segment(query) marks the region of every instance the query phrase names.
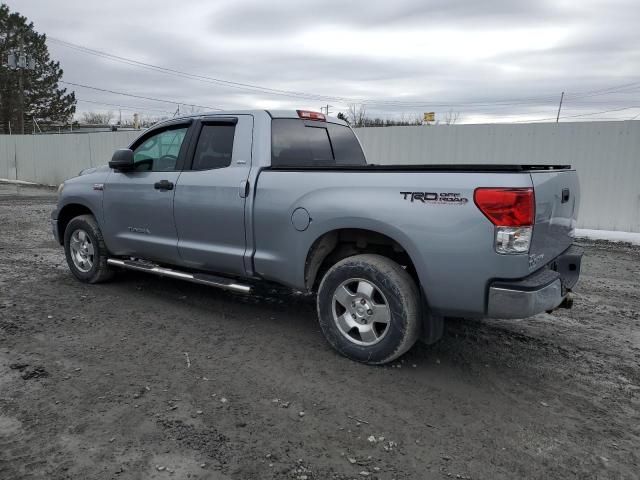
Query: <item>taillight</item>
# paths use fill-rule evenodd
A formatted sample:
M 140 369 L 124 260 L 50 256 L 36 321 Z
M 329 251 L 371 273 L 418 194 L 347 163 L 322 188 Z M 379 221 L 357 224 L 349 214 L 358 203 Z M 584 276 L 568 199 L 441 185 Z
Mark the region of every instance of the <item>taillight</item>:
M 534 222 L 534 194 L 532 188 L 477 188 L 474 194 L 474 201 L 483 214 L 496 226 L 531 226 Z
M 507 254 L 516 254 L 529 252 L 533 225 L 535 221 L 535 200 L 533 188 L 477 188 L 474 193 L 474 202 L 483 214 L 496 226 L 495 235 L 495 248 L 498 253 Z
M 298 116 L 302 119 L 311 120 L 326 121 L 326 117 L 324 114 L 317 112 L 311 111 L 297 110 Z

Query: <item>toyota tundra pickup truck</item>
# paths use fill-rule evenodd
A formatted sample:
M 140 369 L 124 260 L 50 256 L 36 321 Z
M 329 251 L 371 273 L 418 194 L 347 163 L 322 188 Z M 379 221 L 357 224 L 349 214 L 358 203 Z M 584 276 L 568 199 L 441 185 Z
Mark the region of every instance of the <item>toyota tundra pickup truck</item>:
M 398 358 L 419 339 L 431 344 L 442 336 L 444 317 L 524 318 L 570 304 L 570 292 L 578 280 L 583 250 L 572 244 L 580 199 L 577 173 L 567 165 L 368 165 L 358 139 L 346 122 L 314 112 L 253 110 L 194 115 L 162 122 L 147 130 L 126 149 L 116 151 L 108 166 L 88 169 L 60 185 L 58 205 L 52 215 L 53 235 L 64 248 L 70 272 L 81 282 L 96 283 L 111 279 L 115 270 L 132 269 L 249 294 L 264 281 L 315 294 L 320 327 L 329 344 L 346 357 L 370 364 L 382 364 Z

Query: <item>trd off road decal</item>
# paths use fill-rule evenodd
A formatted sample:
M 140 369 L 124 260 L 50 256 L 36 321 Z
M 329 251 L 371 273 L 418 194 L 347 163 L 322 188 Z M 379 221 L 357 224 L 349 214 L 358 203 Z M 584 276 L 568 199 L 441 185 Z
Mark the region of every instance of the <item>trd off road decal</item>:
M 468 203 L 468 198 L 462 197 L 462 193 L 450 192 L 443 192 L 439 193 L 431 192 L 399 192 L 403 197 L 403 199 L 412 202 L 419 202 L 433 204 L 463 205 Z

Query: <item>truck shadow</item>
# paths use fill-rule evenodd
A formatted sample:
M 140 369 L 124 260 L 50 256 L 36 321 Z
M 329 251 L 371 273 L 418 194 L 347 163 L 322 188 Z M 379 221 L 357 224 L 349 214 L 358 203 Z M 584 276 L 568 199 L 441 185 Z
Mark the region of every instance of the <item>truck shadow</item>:
M 514 322 L 497 324 L 493 322 L 479 319 L 450 318 L 445 321 L 445 331 L 442 339 L 433 345 L 425 345 L 419 342 L 396 363 L 432 363 L 445 364 L 457 369 L 483 370 L 490 367 L 510 370 L 529 369 L 546 364 L 578 359 L 581 355 L 575 349 L 561 344 L 563 339 L 557 338 L 553 341 L 546 335 L 538 335 L 523 328 L 523 323 Z M 122 272 L 112 285 L 124 290 L 134 288 L 149 296 L 163 298 L 171 297 L 187 302 L 188 308 L 196 308 L 205 318 L 222 310 L 234 312 L 222 321 L 243 323 L 257 321 L 271 329 L 280 329 L 283 335 L 303 338 L 311 342 L 315 340 L 323 343 L 316 316 L 315 296 L 274 285 L 260 285 L 249 295 L 227 291 L 167 278 L 160 278 L 137 272 Z M 295 350 L 296 344 L 292 341 L 290 348 Z

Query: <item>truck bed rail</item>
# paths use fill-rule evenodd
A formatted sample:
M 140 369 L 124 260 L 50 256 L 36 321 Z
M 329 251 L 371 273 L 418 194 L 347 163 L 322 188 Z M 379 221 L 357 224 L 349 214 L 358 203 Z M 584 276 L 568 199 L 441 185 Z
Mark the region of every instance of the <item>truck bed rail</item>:
M 397 165 L 390 165 L 370 164 L 368 165 L 329 165 L 307 166 L 307 165 L 296 167 L 288 166 L 284 167 L 272 166 L 266 168 L 267 170 L 288 171 L 312 170 L 313 171 L 350 171 L 369 172 L 390 171 L 413 172 L 423 171 L 444 172 L 522 172 L 541 171 L 564 170 L 571 170 L 571 165 L 528 165 L 506 164 L 425 164 L 411 165 L 407 164 Z

